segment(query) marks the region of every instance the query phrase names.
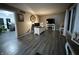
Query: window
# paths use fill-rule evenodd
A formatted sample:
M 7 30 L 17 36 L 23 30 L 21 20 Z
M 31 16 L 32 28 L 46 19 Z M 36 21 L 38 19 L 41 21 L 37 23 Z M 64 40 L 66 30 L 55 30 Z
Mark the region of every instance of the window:
M 74 26 L 76 13 L 76 5 L 72 6 L 73 7 L 69 10 L 68 21 L 67 30 L 71 33 L 73 33 Z
M 70 23 L 71 13 L 71 9 L 69 12 L 68 21 L 68 25 L 67 29 L 69 32 Z
M 0 25 L 4 25 L 4 23 L 3 18 L 0 18 Z
M 71 34 L 73 32 L 75 20 L 76 10 L 76 5 L 73 9 L 72 21 L 71 24 Z

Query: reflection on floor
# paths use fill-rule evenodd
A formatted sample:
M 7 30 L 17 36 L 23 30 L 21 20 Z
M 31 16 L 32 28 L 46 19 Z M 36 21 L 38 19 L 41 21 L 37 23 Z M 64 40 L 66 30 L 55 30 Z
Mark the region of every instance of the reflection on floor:
M 38 55 L 56 55 L 57 54 L 58 55 L 63 54 L 61 55 L 65 54 L 64 43 L 65 45 L 65 38 L 62 36 L 60 36 L 58 31 L 46 30 L 48 31 L 46 31 L 40 35 L 39 36 L 37 35 L 32 34 L 34 33 L 28 34 L 25 36 L 19 39 L 16 39 L 16 37 L 12 35 L 16 34 L 13 32 L 5 33 L 1 35 L 0 36 L 0 54 L 10 54 L 8 55 L 12 54 L 25 55 L 31 55 L 29 54 L 33 55 L 31 54 Z
M 14 54 L 15 51 L 13 50 L 16 50 L 16 45 L 17 47 L 16 43 L 17 43 L 16 39 L 16 35 L 15 31 L 11 31 L 13 32 L 6 32 L 1 34 L 0 37 L 0 54 Z

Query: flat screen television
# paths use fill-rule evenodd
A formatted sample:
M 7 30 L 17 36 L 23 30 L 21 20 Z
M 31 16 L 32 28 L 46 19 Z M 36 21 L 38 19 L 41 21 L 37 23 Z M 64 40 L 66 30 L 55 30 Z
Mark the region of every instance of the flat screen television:
M 36 23 L 33 25 L 37 26 L 40 26 L 40 23 Z
M 50 24 L 55 24 L 55 19 L 47 19 L 49 25 Z

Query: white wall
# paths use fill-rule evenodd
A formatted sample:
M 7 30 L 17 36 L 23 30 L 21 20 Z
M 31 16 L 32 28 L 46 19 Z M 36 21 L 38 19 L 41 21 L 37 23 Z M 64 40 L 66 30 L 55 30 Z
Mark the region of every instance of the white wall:
M 40 16 L 40 24 L 42 21 L 45 27 L 47 23 L 46 19 L 50 18 L 54 18 L 55 20 L 56 25 L 56 29 L 60 29 L 58 28 L 62 25 L 64 25 L 64 21 L 65 13 L 61 13 L 57 14 L 51 15 L 46 15 Z
M 20 37 L 26 34 L 26 33 L 29 29 L 31 33 L 31 29 L 32 23 L 30 20 L 30 16 L 34 14 L 32 14 L 27 12 L 24 14 L 24 22 L 18 22 L 17 20 L 17 26 L 18 36 Z M 36 15 L 35 14 L 36 18 L 36 21 L 34 22 L 38 22 L 39 20 L 38 16 Z

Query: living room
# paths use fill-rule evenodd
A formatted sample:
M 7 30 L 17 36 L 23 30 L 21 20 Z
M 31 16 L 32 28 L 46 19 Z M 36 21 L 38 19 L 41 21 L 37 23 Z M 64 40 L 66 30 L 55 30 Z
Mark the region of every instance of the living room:
M 68 9 L 71 5 L 72 7 L 72 4 L 60 4 L 60 3 L 56 5 L 57 4 L 51 4 L 53 3 L 49 4 L 39 4 L 35 3 L 37 4 L 7 4 L 9 5 L 17 8 L 17 7 L 21 9 L 22 10 L 26 11 L 26 13 L 24 15 L 24 22 L 17 22 L 18 24 L 18 30 L 19 28 L 18 32 L 18 36 L 20 36 L 24 34 L 29 31 L 30 33 L 31 31 L 31 27 L 33 23 L 40 23 L 38 22 L 43 23 L 43 27 L 44 25 L 46 29 L 47 25 L 47 21 L 45 20 L 51 18 L 55 19 L 56 25 L 56 29 L 59 30 L 59 27 L 64 25 L 65 12 L 67 8 Z M 36 22 L 32 22 L 30 19 L 33 14 L 34 17 L 32 18 L 36 18 L 33 20 Z M 58 8 L 57 9 L 57 7 L 58 7 Z M 21 24 L 22 24 L 22 25 L 21 26 Z M 20 28 L 21 27 L 23 28 Z
M 78 21 L 78 14 L 77 11 L 78 13 L 79 4 L 67 3 L 61 3 L 63 4 L 59 3 L 58 4 L 54 3 L 44 3 L 46 4 L 41 3 L 37 4 L 39 3 L 33 4 L 35 3 L 18 3 L 20 4 L 14 3 L 8 3 L 6 4 L 1 4 L 0 7 L 2 9 L 10 10 L 14 12 L 15 12 L 16 16 L 16 20 L 17 34 L 17 41 L 15 38 L 12 44 L 10 42 L 5 45 L 2 43 L 1 53 L 0 54 L 10 54 L 8 55 L 14 54 L 18 54 L 33 55 L 60 55 L 73 54 L 78 54 L 78 50 L 76 50 L 77 52 L 75 53 L 72 51 L 73 49 L 72 50 L 69 44 L 68 46 L 68 41 L 66 41 L 68 38 L 70 43 L 71 41 L 68 36 L 67 38 L 67 34 L 70 34 L 72 37 L 71 33 L 72 34 L 77 31 L 76 35 L 78 32 L 78 26 L 76 26 Z M 73 19 L 75 18 L 76 17 L 76 21 L 74 22 L 76 22 L 73 29 L 72 24 L 73 23 L 74 23 Z M 76 13 L 75 11 L 73 12 L 72 10 L 75 10 L 75 7 L 72 6 L 76 6 L 77 7 Z M 66 20 L 70 17 L 71 17 L 71 21 L 70 22 L 68 21 Z M 5 48 L 5 46 L 8 46 L 7 48 L 3 50 L 3 44 Z M 68 15 L 69 9 L 71 12 L 70 14 L 73 16 Z M 66 24 L 69 22 L 70 24 L 71 25 Z M 68 30 L 67 29 L 68 26 L 70 26 Z M 76 16 L 75 15 L 74 17 L 75 13 L 77 14 Z M 4 5 L 4 9 L 3 7 Z M 67 46 L 66 44 L 67 42 Z M 11 45 L 9 46 L 7 45 Z

